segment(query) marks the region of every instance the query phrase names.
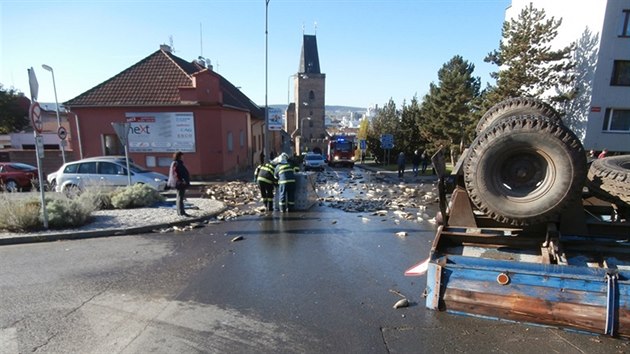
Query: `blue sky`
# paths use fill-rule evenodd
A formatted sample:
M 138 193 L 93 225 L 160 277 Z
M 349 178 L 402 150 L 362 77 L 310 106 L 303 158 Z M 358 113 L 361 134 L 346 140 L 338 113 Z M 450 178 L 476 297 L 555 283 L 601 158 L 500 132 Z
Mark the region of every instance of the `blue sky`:
M 262 107 L 265 103 L 265 0 L 146 1 L 136 0 L 1 0 L 0 6 L 0 83 L 6 88 L 15 88 L 29 96 L 27 68 L 34 67 L 39 84 L 39 102 L 55 102 L 51 74 L 41 68 L 44 63 L 54 68 L 59 103 L 71 99 L 117 74 L 159 49 L 159 44 L 169 44 L 172 37 L 176 55 L 189 61 L 201 55 L 211 60 L 216 70 Z M 391 97 L 399 105 L 417 94 L 420 98 L 427 92 L 429 84 L 437 80 L 437 71 L 456 54 L 476 65 L 475 73 L 485 84 L 496 67 L 483 62 L 485 55 L 498 47 L 505 11 L 511 0 L 271 0 L 269 4 L 269 62 L 268 104 L 286 104 L 289 76 L 297 72 L 303 34 L 317 34 L 321 71 L 326 74 L 326 104 L 366 107 L 385 104 Z

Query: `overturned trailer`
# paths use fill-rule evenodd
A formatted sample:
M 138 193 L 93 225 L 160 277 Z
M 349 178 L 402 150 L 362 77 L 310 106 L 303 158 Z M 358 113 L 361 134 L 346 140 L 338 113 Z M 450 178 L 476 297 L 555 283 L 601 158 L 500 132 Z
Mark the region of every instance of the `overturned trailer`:
M 584 193 L 587 165 L 581 143 L 557 120 L 531 115 L 540 113 L 541 104 L 516 103 L 525 115 L 511 116 L 508 108 L 495 110 L 504 116 L 487 119 L 495 120 L 484 128 L 454 169 L 453 191 L 447 203 L 443 163 L 436 154 L 434 164 L 440 173 L 440 224 L 428 259 L 405 273 L 411 276 L 426 273 L 426 308 L 488 318 L 524 322 L 630 338 L 630 224 L 627 220 L 630 215 L 627 204 L 618 197 L 600 199 L 605 193 L 595 185 L 597 178 L 588 178 L 590 193 Z M 619 174 L 615 175 L 616 188 L 630 182 L 630 172 L 622 184 Z

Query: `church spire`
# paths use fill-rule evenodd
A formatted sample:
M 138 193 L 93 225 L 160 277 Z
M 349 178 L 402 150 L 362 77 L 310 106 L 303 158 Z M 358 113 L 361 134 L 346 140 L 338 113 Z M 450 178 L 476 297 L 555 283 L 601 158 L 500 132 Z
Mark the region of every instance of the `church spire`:
M 320 69 L 316 36 L 314 35 L 303 35 L 303 43 L 301 57 L 300 62 L 299 73 L 306 73 L 321 74 Z

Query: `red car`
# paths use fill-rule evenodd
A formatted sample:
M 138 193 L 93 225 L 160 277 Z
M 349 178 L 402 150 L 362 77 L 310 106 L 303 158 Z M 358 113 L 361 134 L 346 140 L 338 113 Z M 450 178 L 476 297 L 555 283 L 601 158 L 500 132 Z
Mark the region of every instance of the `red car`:
M 22 163 L 16 162 L 0 162 L 0 190 L 14 192 L 24 190 L 30 190 L 32 187 L 32 181 L 38 181 L 38 171 L 37 167 Z

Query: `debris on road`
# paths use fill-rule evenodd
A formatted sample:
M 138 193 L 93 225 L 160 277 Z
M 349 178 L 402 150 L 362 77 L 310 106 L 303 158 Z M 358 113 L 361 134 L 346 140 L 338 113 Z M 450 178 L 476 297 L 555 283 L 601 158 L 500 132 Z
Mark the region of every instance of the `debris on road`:
M 394 304 L 393 308 L 397 309 L 400 308 L 408 307 L 409 305 L 409 301 L 405 298 L 398 301 Z
M 404 237 L 408 236 L 408 233 L 404 231 L 400 231 L 402 232 L 398 232 L 397 231 L 396 236 L 400 237 Z
M 346 172 L 337 170 L 327 170 L 318 174 L 314 187 L 319 199 L 320 204 L 352 213 L 363 213 L 368 212 L 375 216 L 387 217 L 392 212 L 395 218 L 395 223 L 400 223 L 401 219 L 416 222 L 430 221 L 430 217 L 424 213 L 428 205 L 434 204 L 437 199 L 437 185 L 433 182 L 428 183 L 424 182 L 409 184 L 398 182 L 393 184 L 381 174 L 365 171 L 350 170 Z M 265 208 L 261 206 L 258 186 L 254 182 L 235 181 L 224 183 L 219 183 L 208 186 L 204 193 L 205 197 L 215 200 L 220 200 L 226 204 L 227 209 L 216 217 L 217 222 L 228 221 L 244 215 L 266 215 Z M 362 217 L 362 222 L 367 222 L 371 219 Z
M 237 236 L 231 239 L 231 242 L 235 242 L 239 241 L 244 240 L 243 236 L 239 236 L 241 235 Z

